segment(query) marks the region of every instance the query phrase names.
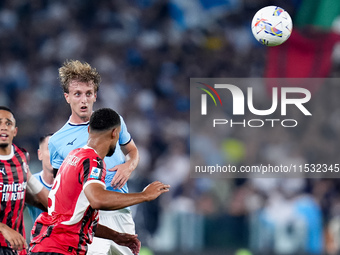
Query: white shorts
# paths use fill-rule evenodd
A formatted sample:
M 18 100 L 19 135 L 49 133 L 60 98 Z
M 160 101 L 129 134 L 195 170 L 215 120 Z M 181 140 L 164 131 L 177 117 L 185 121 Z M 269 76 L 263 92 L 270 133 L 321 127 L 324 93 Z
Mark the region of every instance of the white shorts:
M 135 225 L 132 216 L 131 212 L 127 209 L 120 209 L 122 210 L 110 211 L 99 211 L 99 223 L 112 229 L 119 232 L 124 233 L 135 234 Z M 95 237 L 94 236 L 92 244 L 89 245 L 87 254 L 90 255 L 132 255 L 131 250 L 127 247 L 118 245 L 112 241 L 107 239 Z

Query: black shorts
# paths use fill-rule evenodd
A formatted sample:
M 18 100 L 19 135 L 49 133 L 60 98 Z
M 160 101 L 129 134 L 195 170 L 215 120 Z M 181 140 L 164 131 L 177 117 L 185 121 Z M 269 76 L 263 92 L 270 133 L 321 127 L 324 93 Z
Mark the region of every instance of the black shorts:
M 12 248 L 4 247 L 0 247 L 0 255 L 16 255 L 18 254 L 16 250 L 15 252 Z

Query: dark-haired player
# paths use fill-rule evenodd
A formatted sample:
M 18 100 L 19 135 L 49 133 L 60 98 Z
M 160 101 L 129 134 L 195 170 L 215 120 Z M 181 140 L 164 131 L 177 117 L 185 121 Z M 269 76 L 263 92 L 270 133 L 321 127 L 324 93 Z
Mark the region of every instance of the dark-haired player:
M 13 139 L 16 135 L 18 130 L 14 116 L 10 109 L 0 105 L 0 195 L 1 199 L 0 220 L 0 255 L 18 254 L 18 250 L 22 254 L 26 254 L 27 243 L 26 244 L 23 214 L 25 200 L 27 195 L 34 196 L 43 206 L 47 207 L 47 199 L 48 191 L 44 188 L 42 184 L 33 177 L 28 167 L 28 154 L 25 150 L 20 148 L 13 144 Z
M 165 185 L 160 182 L 154 182 L 147 186 L 142 192 L 125 194 L 106 190 L 105 185 L 106 165 L 103 160 L 105 156 L 110 156 L 114 153 L 121 129 L 120 116 L 114 111 L 108 108 L 104 108 L 96 111 L 92 114 L 88 128 L 89 134 L 87 143 L 84 147 L 72 150 L 63 162 L 57 174 L 52 188 L 49 194 L 49 202 L 48 213 L 44 212 L 38 217 L 32 230 L 32 239 L 30 251 L 31 255 L 48 254 L 87 254 L 87 244 L 92 242 L 93 232 L 96 236 L 112 240 L 119 244 L 128 246 L 135 255 L 139 253 L 140 244 L 135 235 L 131 236 L 131 240 L 124 243 L 119 242 L 120 234 L 111 229 L 97 223 L 98 219 L 98 210 L 115 210 L 139 203 L 152 200 L 156 198 L 161 194 L 168 191 L 169 185 Z

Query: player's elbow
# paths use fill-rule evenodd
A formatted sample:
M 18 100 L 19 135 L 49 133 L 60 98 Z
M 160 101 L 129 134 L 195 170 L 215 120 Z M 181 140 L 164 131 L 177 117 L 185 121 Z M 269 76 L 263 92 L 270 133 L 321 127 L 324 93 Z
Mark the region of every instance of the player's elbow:
M 120 204 L 115 205 L 111 202 L 110 204 L 106 199 L 97 198 L 95 199 L 89 200 L 90 204 L 91 207 L 96 210 L 112 210 L 121 209 L 122 207 L 118 205 Z
M 118 203 L 117 204 L 115 203 L 108 203 L 108 201 L 97 200 L 97 201 L 90 202 L 90 206 L 94 209 L 99 210 L 116 210 L 124 208 L 125 207 Z
M 96 210 L 100 210 L 104 208 L 103 202 L 99 200 L 92 200 L 94 201 L 89 201 L 90 203 L 91 208 L 92 208 Z

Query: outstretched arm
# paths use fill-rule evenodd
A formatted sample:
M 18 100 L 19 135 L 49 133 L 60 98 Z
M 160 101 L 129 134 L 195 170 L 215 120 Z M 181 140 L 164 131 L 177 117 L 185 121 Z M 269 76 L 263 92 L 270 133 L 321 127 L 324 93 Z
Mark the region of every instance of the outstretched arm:
M 163 193 L 168 192 L 170 186 L 162 183 L 158 181 L 155 181 L 147 186 L 142 192 L 136 193 L 122 193 L 110 191 L 106 190 L 104 185 L 96 182 L 90 183 L 85 187 L 84 192 L 90 204 L 93 209 L 110 210 L 116 210 L 140 203 L 153 200 Z
M 138 254 L 140 249 L 141 245 L 140 241 L 137 239 L 137 235 L 132 235 L 125 233 L 121 233 L 114 230 L 103 225 L 99 224 L 98 223 L 97 228 L 95 234 L 96 237 L 99 237 L 112 240 L 113 241 L 119 245 L 125 246 L 131 249 L 132 253 L 134 254 Z

